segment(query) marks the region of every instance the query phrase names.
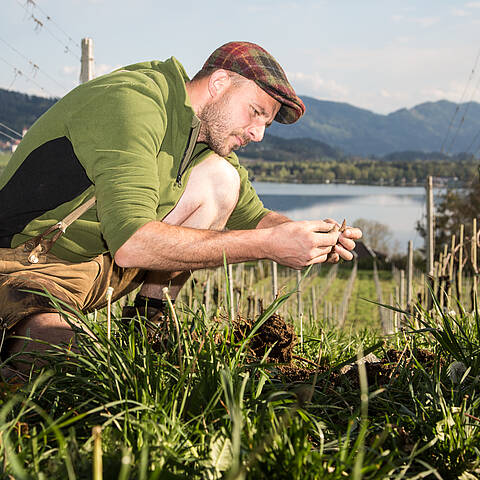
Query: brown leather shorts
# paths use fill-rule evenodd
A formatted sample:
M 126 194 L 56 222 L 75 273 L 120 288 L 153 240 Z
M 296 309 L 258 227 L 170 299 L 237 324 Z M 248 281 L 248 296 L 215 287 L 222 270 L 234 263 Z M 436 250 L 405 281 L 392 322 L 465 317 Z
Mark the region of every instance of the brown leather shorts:
M 126 269 L 117 266 L 108 254 L 101 255 L 87 262 L 75 263 L 62 260 L 49 253 L 39 255 L 39 261 L 35 264 L 29 263 L 27 258 L 29 254 L 22 245 L 14 249 L 0 248 L 0 327 L 10 329 L 22 319 L 35 314 L 56 311 L 51 300 L 45 293 L 47 291 L 51 296 L 84 313 L 102 308 L 107 304 L 106 295 L 108 287 L 113 287 L 113 302 L 140 286 L 145 274 L 144 270 L 133 268 Z M 39 292 L 33 293 L 24 290 Z

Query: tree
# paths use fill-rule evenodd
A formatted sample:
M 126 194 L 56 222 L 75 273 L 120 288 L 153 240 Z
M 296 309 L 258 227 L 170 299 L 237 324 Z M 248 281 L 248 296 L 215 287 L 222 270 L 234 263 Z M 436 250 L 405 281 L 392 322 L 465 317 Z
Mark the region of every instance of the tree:
M 452 190 L 448 189 L 440 197 L 438 202 L 435 206 L 434 240 L 435 246 L 435 252 L 438 254 L 442 251 L 445 245 L 450 245 L 452 235 L 456 235 L 457 240 L 459 233 L 461 224 L 463 224 L 465 229 L 464 234 L 465 238 L 471 238 L 472 232 L 472 220 L 475 218 L 480 219 L 480 184 L 479 177 L 477 174 L 464 188 Z M 426 238 L 426 224 L 422 221 L 418 221 L 416 228 L 422 237 Z
M 360 228 L 363 233 L 362 239 L 364 243 L 374 250 L 385 254 L 389 254 L 391 250 L 394 236 L 392 231 L 389 226 L 377 221 L 359 218 L 352 224 L 356 227 Z

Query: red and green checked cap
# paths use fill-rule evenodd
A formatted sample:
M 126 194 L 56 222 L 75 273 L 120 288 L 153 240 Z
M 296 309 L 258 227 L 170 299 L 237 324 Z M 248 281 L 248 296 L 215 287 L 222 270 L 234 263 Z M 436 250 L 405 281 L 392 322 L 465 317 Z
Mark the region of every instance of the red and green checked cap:
M 229 70 L 255 82 L 261 88 L 272 97 L 282 104 L 275 118 L 279 123 L 288 124 L 296 122 L 305 112 L 305 107 L 303 102 L 296 94 L 289 82 L 284 71 L 272 55 L 255 43 L 234 41 L 225 44 L 214 51 L 206 61 L 202 69 L 207 71 L 219 69 Z

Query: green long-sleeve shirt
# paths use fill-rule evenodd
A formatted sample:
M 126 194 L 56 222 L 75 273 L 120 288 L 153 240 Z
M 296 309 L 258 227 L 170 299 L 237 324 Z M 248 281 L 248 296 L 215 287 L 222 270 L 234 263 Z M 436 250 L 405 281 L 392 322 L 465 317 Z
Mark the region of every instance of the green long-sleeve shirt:
M 96 204 L 72 224 L 52 248 L 52 253 L 61 258 L 75 262 L 84 261 L 109 251 L 112 255 L 138 229 L 152 220 L 162 220 L 178 202 L 185 188 L 192 168 L 212 153 L 207 145 L 195 142 L 200 123 L 191 106 L 185 86 L 188 77 L 180 63 L 173 57 L 164 62 L 154 61 L 129 66 L 80 85 L 51 107 L 28 131 L 0 178 L 0 247 L 15 247 L 59 221 L 93 195 L 97 198 Z M 230 229 L 253 229 L 267 212 L 250 183 L 245 169 L 240 165 L 234 153 L 225 158 L 238 170 L 241 182 L 239 201 L 227 224 Z

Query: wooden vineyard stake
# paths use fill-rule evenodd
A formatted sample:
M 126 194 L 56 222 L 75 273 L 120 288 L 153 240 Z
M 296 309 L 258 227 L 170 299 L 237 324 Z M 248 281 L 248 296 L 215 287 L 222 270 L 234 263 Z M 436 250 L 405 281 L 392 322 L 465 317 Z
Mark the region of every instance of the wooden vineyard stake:
M 457 297 L 460 304 L 462 303 L 463 283 L 463 259 L 464 237 L 464 225 L 462 224 L 460 225 L 459 248 L 458 262 L 457 277 Z

